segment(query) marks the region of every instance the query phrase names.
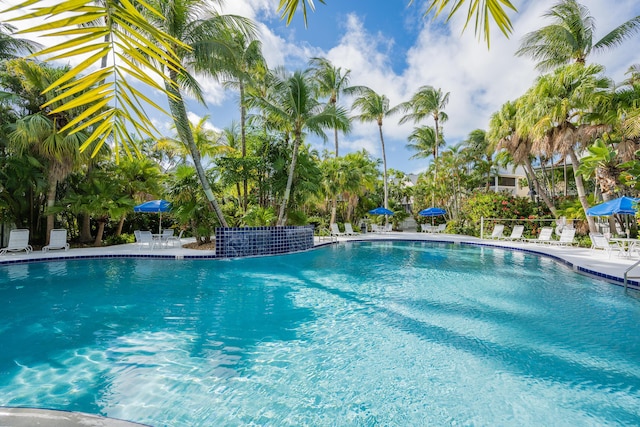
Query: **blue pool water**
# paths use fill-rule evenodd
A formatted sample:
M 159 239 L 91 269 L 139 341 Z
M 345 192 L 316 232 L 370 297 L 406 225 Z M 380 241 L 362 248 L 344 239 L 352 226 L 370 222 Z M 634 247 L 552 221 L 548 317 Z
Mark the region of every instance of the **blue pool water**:
M 109 259 L 0 266 L 0 406 L 42 407 L 87 412 L 159 426 L 433 426 L 450 425 L 503 426 L 595 426 L 640 424 L 640 301 L 619 287 L 578 275 L 550 260 L 504 250 L 457 245 L 383 242 L 333 246 L 301 254 L 225 261 L 180 261 Z

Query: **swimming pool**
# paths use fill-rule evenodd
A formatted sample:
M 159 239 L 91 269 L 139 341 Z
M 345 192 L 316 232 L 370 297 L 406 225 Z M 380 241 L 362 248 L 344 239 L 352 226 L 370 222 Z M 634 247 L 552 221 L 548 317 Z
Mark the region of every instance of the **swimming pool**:
M 87 412 L 159 426 L 313 425 L 404 426 L 433 425 L 640 425 L 640 302 L 618 287 L 576 274 L 551 260 L 500 249 L 426 243 L 373 242 L 332 246 L 304 253 L 272 257 L 218 261 L 103 259 L 0 266 L 0 343 L 0 406 L 43 407 Z

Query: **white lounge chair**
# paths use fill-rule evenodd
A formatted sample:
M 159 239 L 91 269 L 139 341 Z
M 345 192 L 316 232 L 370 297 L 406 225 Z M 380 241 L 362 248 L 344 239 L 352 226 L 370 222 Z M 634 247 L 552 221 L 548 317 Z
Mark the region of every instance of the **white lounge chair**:
M 601 250 L 605 250 L 610 258 L 612 252 L 617 251 L 619 255 L 623 255 L 625 251 L 621 245 L 616 242 L 611 242 L 601 233 L 595 233 L 591 232 L 590 236 L 592 243 L 592 249 Z
M 422 232 L 431 233 L 433 232 L 433 227 L 429 224 L 420 224 L 420 227 Z
M 560 238 L 558 241 L 550 240 L 549 243 L 555 245 L 563 246 L 572 245 L 574 244 L 574 238 L 576 230 L 572 228 L 564 228 L 562 231 Z
M 168 245 L 170 242 L 172 247 L 176 245 L 176 242 L 180 247 L 182 246 L 181 242 L 181 238 L 184 232 L 184 230 L 181 230 L 179 234 L 177 236 L 173 235 L 169 236 L 166 241 L 167 245 Z
M 392 223 L 388 223 L 383 227 L 382 232 L 392 232 Z
M 501 240 L 516 241 L 522 240 L 523 230 L 524 232 L 524 226 L 522 225 L 515 225 L 513 228 L 510 236 L 505 236 L 501 237 Z
M 335 223 L 331 223 L 330 226 L 331 235 L 334 236 L 345 236 L 346 234 L 342 232 L 340 232 L 338 225 Z
M 134 230 L 134 234 L 136 238 L 136 242 L 139 246 L 139 251 L 146 245 L 149 249 L 153 249 L 159 242 L 158 240 L 154 239 L 153 235 L 150 231 L 146 231 Z
M 374 233 L 379 233 L 384 231 L 384 226 L 379 225 L 375 224 L 371 224 L 371 231 Z
M 345 231 L 345 235 L 350 236 L 355 236 L 361 234 L 359 233 L 354 231 L 352 226 L 351 223 L 344 223 Z
M 26 253 L 30 253 L 33 250 L 31 245 L 29 245 L 29 233 L 30 233 L 28 229 L 12 229 L 10 233 L 8 245 L 7 247 L 0 250 L 0 255 L 4 255 L 8 252 L 26 251 Z
M 68 251 L 70 247 L 69 243 L 67 243 L 67 229 L 52 229 L 50 233 L 49 241 L 48 245 L 42 247 L 42 251 L 46 252 L 47 251 L 53 249 L 63 249 L 66 251 Z
M 442 223 L 444 224 L 440 224 L 432 231 L 435 233 L 443 233 L 446 229 L 446 223 Z
M 504 225 L 502 224 L 496 224 L 489 239 L 498 239 L 503 238 Z
M 162 230 L 162 232 L 159 237 L 161 246 L 167 246 L 168 244 L 168 240 L 169 238 L 174 236 L 174 230 L 170 228 Z
M 553 232 L 553 228 L 551 227 L 542 227 L 539 234 L 538 238 L 532 239 L 524 239 L 528 242 L 539 243 L 548 243 L 551 241 Z

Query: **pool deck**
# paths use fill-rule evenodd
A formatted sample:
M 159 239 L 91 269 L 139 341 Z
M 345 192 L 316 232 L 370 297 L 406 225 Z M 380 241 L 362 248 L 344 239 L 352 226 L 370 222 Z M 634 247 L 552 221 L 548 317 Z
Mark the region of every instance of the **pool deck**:
M 580 273 L 595 276 L 619 285 L 623 284 L 625 270 L 639 261 L 638 257 L 622 257 L 617 254 L 608 255 L 606 251 L 577 247 L 484 239 L 468 236 L 438 233 L 434 234 L 411 232 L 388 232 L 386 233 L 366 233 L 355 236 L 332 238 L 315 238 L 315 247 L 336 243 L 341 243 L 353 241 L 389 241 L 393 240 L 404 241 L 428 241 L 444 243 L 465 244 L 489 247 L 506 248 L 550 257 Z M 34 251 L 28 254 L 24 252 L 9 253 L 0 257 L 0 264 L 69 259 L 104 257 L 137 257 L 175 259 L 196 258 L 215 258 L 215 251 L 191 249 L 181 247 L 155 248 L 140 248 L 136 243 L 96 248 L 75 248 L 68 251 L 54 250 L 46 252 Z M 640 287 L 640 265 L 629 273 L 631 287 Z M 193 242 L 193 239 L 182 239 L 182 244 Z

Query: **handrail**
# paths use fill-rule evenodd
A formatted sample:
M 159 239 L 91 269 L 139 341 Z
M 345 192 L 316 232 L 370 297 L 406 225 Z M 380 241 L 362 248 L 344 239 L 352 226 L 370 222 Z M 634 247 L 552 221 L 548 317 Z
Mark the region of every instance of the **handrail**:
M 640 278 L 640 276 L 628 276 L 628 273 L 633 269 L 639 265 L 640 265 L 640 260 L 639 260 L 625 271 L 624 274 L 624 288 L 626 293 L 628 286 L 628 277 L 636 278 Z

